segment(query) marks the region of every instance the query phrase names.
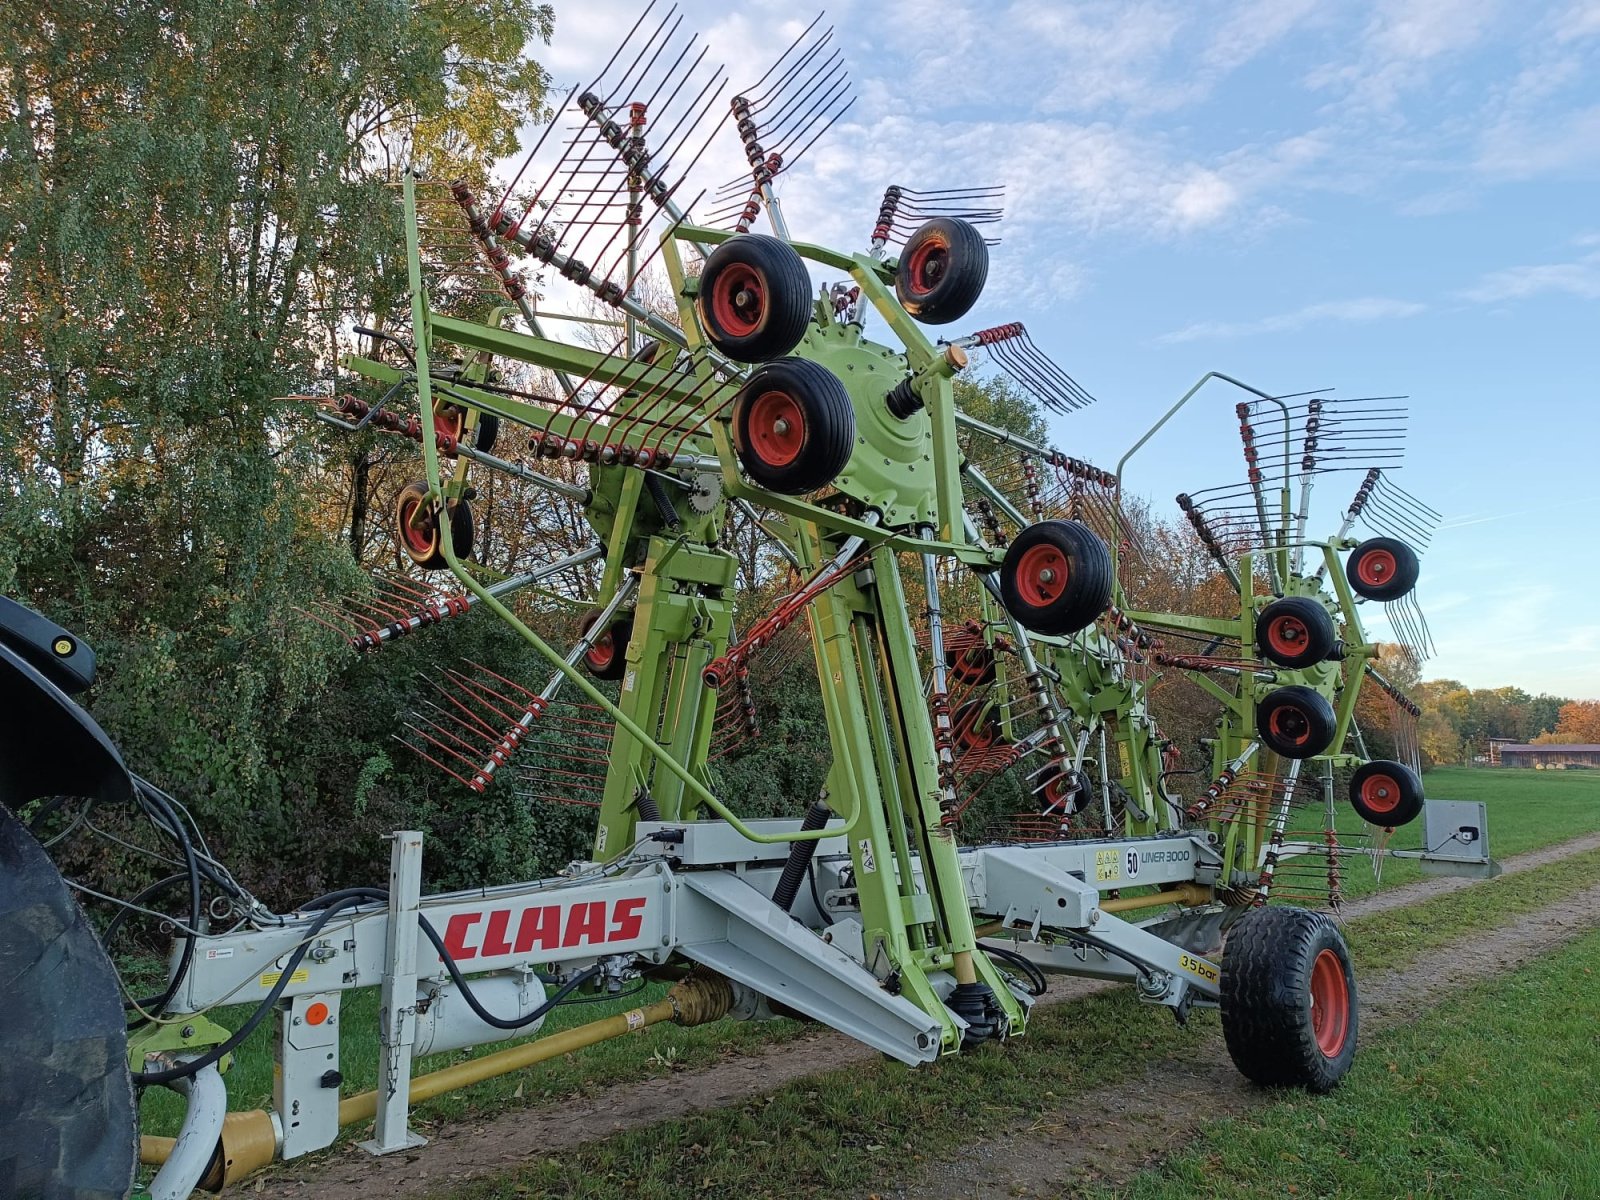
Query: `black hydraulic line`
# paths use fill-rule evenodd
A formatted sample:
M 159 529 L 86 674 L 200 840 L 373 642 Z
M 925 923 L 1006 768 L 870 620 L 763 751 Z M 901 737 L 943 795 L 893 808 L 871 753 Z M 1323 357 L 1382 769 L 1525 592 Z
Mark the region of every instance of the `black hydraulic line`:
M 140 805 L 159 827 L 151 808 L 168 822 L 167 831 L 178 843 L 183 853 L 189 886 L 190 916 L 188 928 L 191 932 L 184 937 L 179 963 L 165 989 L 156 995 L 135 1000 L 124 999 L 125 1011 L 137 1008 L 160 1011 L 175 996 L 193 961 L 195 936 L 202 920 L 201 875 L 199 864 L 192 842 L 164 792 L 135 776 L 136 792 Z
M 793 843 L 772 897 L 773 903 L 787 913 L 791 910 L 801 883 L 806 878 L 817 844 L 816 838 Z M 801 831 L 806 832 L 822 829 L 832 814 L 827 803 L 819 799 L 810 806 L 802 820 Z
M 1030 996 L 1042 996 L 1048 988 L 1048 981 L 1043 972 L 1038 966 L 1019 952 L 987 943 L 980 943 L 980 948 L 987 954 L 1010 964 L 1022 972 L 1028 979 Z

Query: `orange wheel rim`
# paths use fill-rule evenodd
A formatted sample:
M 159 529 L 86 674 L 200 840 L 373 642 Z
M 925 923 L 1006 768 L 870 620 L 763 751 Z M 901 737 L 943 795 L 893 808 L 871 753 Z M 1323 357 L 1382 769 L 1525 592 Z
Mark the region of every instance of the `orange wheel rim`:
M 1349 1035 L 1351 1007 L 1348 981 L 1338 955 L 1331 949 L 1322 949 L 1314 960 L 1310 986 L 1311 1014 L 1313 1034 L 1322 1054 L 1329 1058 L 1337 1057 L 1344 1049 Z
M 1397 570 L 1397 562 L 1394 554 L 1386 549 L 1372 549 L 1361 555 L 1356 564 L 1356 576 L 1362 584 L 1371 587 L 1381 587 L 1394 578 Z
M 752 450 L 763 463 L 773 468 L 790 465 L 799 456 L 805 441 L 804 413 L 791 395 L 781 391 L 770 391 L 759 396 L 752 405 L 748 423 L 749 439 Z
M 1270 622 L 1267 629 L 1267 640 L 1269 648 L 1277 655 L 1284 657 L 1294 657 L 1304 652 L 1309 642 L 1310 634 L 1307 625 L 1300 618 L 1290 615 L 1282 615 Z
M 933 291 L 946 276 L 949 265 L 949 243 L 941 237 L 930 237 L 915 248 L 907 265 L 907 274 L 910 292 L 918 296 L 925 295 Z
M 1383 774 L 1374 774 L 1363 780 L 1360 789 L 1360 796 L 1364 806 L 1374 813 L 1389 814 L 1398 807 L 1402 795 L 1398 780 Z
M 586 657 L 589 664 L 594 670 L 603 670 L 609 667 L 615 655 L 615 645 L 612 633 L 608 631 L 595 640 Z
M 401 505 L 399 513 L 401 535 L 406 547 L 417 555 L 426 556 L 432 553 L 435 548 L 436 532 L 431 519 L 423 521 L 420 526 L 414 522 L 421 500 L 410 500 Z
M 722 272 L 715 281 L 712 298 L 712 309 L 716 324 L 722 332 L 729 336 L 740 337 L 748 336 L 758 331 L 765 324 L 767 303 L 764 281 L 759 273 L 751 267 L 743 263 L 731 265 Z
M 1269 715 L 1268 724 L 1269 730 L 1278 738 L 1296 746 L 1305 744 L 1311 736 L 1311 722 L 1307 714 L 1301 709 L 1295 706 L 1285 706 L 1273 710 Z
M 1055 603 L 1066 592 L 1069 576 L 1069 565 L 1065 554 L 1054 545 L 1044 544 L 1029 549 L 1019 559 L 1016 577 L 1017 590 L 1024 601 L 1034 608 L 1045 608 Z

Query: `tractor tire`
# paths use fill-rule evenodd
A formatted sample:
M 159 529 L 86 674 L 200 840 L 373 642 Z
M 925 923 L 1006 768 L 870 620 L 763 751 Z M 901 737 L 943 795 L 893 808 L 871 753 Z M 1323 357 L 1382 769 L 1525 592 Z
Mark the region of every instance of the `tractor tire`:
M 1420 568 L 1416 553 L 1402 541 L 1385 536 L 1365 540 L 1351 552 L 1346 563 L 1346 576 L 1352 590 L 1367 600 L 1390 601 L 1398 599 L 1409 593 L 1416 585 Z
M 1374 760 L 1359 767 L 1352 775 L 1349 786 L 1350 801 L 1357 814 L 1371 824 L 1386 828 L 1396 828 L 1414 821 L 1423 811 L 1424 798 L 1422 782 L 1409 767 L 1399 762 L 1384 760 Z
M 134 1184 L 138 1150 L 137 1107 L 129 1066 L 125 1016 L 116 973 L 90 923 L 47 853 L 5 804 L 0 804 L 0 1006 L 5 1014 L 0 1029 L 0 1194 L 37 1200 L 121 1200 Z M 7 779 L 0 778 L 7 800 L 15 800 Z
M 947 324 L 963 317 L 979 299 L 986 282 L 989 263 L 988 248 L 980 232 L 972 224 L 957 218 L 945 217 L 932 219 L 917 229 L 906 243 L 896 266 L 895 283 L 897 297 L 906 312 L 921 323 L 933 325 Z
M 1313 688 L 1301 685 L 1292 685 L 1276 689 L 1261 700 L 1256 709 L 1257 734 L 1262 743 L 1269 749 L 1286 758 L 1307 759 L 1324 753 L 1332 743 L 1337 727 L 1336 716 L 1329 701 Z
M 849 461 L 855 442 L 855 419 L 851 398 L 839 378 L 817 362 L 799 358 L 786 358 L 768 363 L 753 373 L 735 398 L 732 417 L 734 445 L 743 471 L 756 486 L 786 495 L 806 494 L 833 482 Z
M 613 618 L 609 629 L 598 638 L 581 660 L 585 668 L 595 679 L 611 681 L 622 679 L 626 672 L 626 657 L 634 619 L 632 613 L 622 613 Z M 580 625 L 580 635 L 586 634 L 603 611 L 597 608 L 590 611 Z
M 750 363 L 765 362 L 789 354 L 802 340 L 814 314 L 810 275 L 799 253 L 783 239 L 746 233 L 722 243 L 708 257 L 700 277 L 696 309 L 708 341 L 718 352 L 735 361 Z
M 1347 947 L 1335 923 L 1325 915 L 1294 907 L 1264 907 L 1247 912 L 1227 933 L 1221 964 L 1221 1018 L 1228 1053 L 1241 1074 L 1262 1086 L 1300 1087 L 1312 1092 L 1327 1092 L 1337 1085 L 1351 1066 L 1357 1042 L 1359 1009 L 1356 983 Z
M 1310 597 L 1297 596 L 1279 599 L 1266 606 L 1258 616 L 1256 623 L 1257 651 L 1267 660 L 1287 668 L 1306 668 L 1324 660 L 1334 652 L 1337 644 L 1337 635 L 1332 619 L 1322 604 Z
M 397 493 L 393 506 L 396 536 L 403 551 L 419 567 L 430 570 L 447 569 L 448 565 L 441 544 L 437 514 L 428 514 L 419 525 L 413 525 L 413 518 L 419 506 L 425 502 L 428 490 L 427 482 L 418 480 L 408 484 Z M 448 504 L 453 549 L 458 558 L 469 558 L 472 552 L 475 532 L 473 516 L 469 502 L 463 498 Z
M 1110 604 L 1113 576 L 1110 554 L 1103 541 L 1085 526 L 1075 521 L 1048 520 L 1027 527 L 1010 543 L 1000 569 L 1001 597 L 1007 612 L 1029 631 L 1047 635 L 1067 635 L 1087 627 Z

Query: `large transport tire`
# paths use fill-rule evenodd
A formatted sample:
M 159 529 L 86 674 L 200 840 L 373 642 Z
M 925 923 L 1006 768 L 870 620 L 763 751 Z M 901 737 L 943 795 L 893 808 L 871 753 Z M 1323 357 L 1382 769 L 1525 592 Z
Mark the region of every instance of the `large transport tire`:
M 1333 740 L 1337 727 L 1337 718 L 1329 701 L 1313 688 L 1302 685 L 1292 685 L 1276 689 L 1259 702 L 1256 712 L 1258 736 L 1266 747 L 1287 759 L 1308 759 L 1326 752 Z
M 623 613 L 614 617 L 608 630 L 599 636 L 582 660 L 585 669 L 594 677 L 601 680 L 621 680 L 626 672 L 626 657 L 634 620 L 633 613 Z M 601 613 L 602 609 L 592 609 L 584 618 L 580 627 L 580 634 L 586 634 Z
M 988 249 L 980 232 L 971 224 L 958 218 L 942 217 L 928 221 L 911 234 L 899 258 L 895 277 L 896 295 L 905 311 L 921 323 L 936 325 L 957 321 L 971 309 L 983 292 L 988 270 Z
M 734 445 L 743 470 L 755 485 L 781 494 L 796 495 L 812 492 L 832 482 L 849 461 L 855 442 L 855 416 L 850 396 L 837 376 L 817 362 L 799 358 L 786 358 L 768 363 L 752 374 L 735 398 L 732 417 Z
M 9 808 L 0 803 L 0 1185 L 0 1194 L 37 1200 L 121 1200 L 133 1186 L 137 1145 L 135 1101 L 127 1054 L 125 1017 L 116 972 L 54 863 Z
M 403 551 L 417 566 L 430 570 L 446 569 L 448 565 L 441 546 L 437 514 L 428 514 L 417 524 L 413 524 L 413 518 L 419 506 L 425 502 L 428 490 L 427 482 L 419 480 L 408 484 L 397 493 L 393 506 L 396 537 Z M 475 530 L 470 504 L 463 498 L 448 504 L 453 549 L 458 558 L 467 559 L 472 553 Z
M 1279 599 L 1266 606 L 1258 616 L 1256 624 L 1257 651 L 1269 661 L 1288 668 L 1309 667 L 1329 657 L 1335 649 L 1337 637 L 1332 619 L 1321 603 L 1309 597 L 1298 596 Z
M 1300 1087 L 1316 1093 L 1334 1088 L 1350 1068 L 1357 1043 L 1359 1010 L 1356 982 L 1347 947 L 1335 923 L 1325 915 L 1294 907 L 1274 906 L 1252 910 L 1233 925 L 1224 942 L 1220 979 L 1222 1027 L 1230 1056 L 1242 1075 L 1260 1085 Z
M 1358 768 L 1352 775 L 1349 786 L 1351 805 L 1364 820 L 1379 827 L 1395 828 L 1409 823 L 1417 818 L 1423 810 L 1424 798 L 1422 782 L 1409 767 L 1396 761 L 1374 760 Z
M 711 345 L 722 354 L 738 362 L 763 362 L 789 354 L 800 343 L 814 314 L 809 273 L 799 253 L 784 240 L 764 235 L 744 234 L 724 242 L 708 256 L 700 278 L 696 307 L 700 322 Z
M 1075 521 L 1048 520 L 1027 527 L 1010 543 L 1000 569 L 1001 596 L 1007 612 L 1029 631 L 1047 635 L 1068 635 L 1089 626 L 1110 602 L 1113 578 L 1110 554 L 1103 541 L 1087 527 Z
M 1414 551 L 1403 542 L 1393 538 L 1379 537 L 1365 540 L 1351 552 L 1346 563 L 1346 577 L 1353 591 L 1368 600 L 1389 601 L 1401 598 L 1414 588 L 1420 571 L 1419 561 Z

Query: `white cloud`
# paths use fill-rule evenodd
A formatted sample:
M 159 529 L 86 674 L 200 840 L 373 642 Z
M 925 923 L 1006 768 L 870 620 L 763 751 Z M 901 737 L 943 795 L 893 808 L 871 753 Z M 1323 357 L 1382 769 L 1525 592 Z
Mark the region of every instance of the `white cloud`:
M 1565 294 L 1582 299 L 1600 299 L 1600 254 L 1593 254 L 1573 262 L 1516 266 L 1488 273 L 1476 285 L 1460 292 L 1461 298 L 1477 303 L 1497 303 L 1512 300 L 1520 300 L 1547 293 Z
M 1159 344 L 1172 344 L 1200 340 L 1246 337 L 1260 334 L 1289 332 L 1324 322 L 1365 322 L 1412 317 L 1426 311 L 1426 306 L 1419 303 L 1383 297 L 1367 297 L 1348 300 L 1317 303 L 1289 312 L 1243 322 L 1202 321 L 1163 335 L 1156 339 Z

